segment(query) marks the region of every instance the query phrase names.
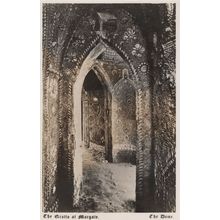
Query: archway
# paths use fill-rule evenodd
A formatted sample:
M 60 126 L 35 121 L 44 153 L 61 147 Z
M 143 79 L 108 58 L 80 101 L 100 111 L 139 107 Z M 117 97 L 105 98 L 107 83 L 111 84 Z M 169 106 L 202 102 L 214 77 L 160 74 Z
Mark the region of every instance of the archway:
M 116 212 L 120 212 L 135 211 L 136 168 L 137 127 L 136 116 L 136 93 L 134 83 L 128 77 L 132 77 L 132 73 L 127 62 L 116 53 L 112 54 L 114 50 L 100 42 L 89 54 L 83 63 L 77 75 L 76 80 L 73 85 L 74 115 L 75 138 L 76 144 L 74 154 L 74 203 L 80 203 L 85 200 L 90 199 L 90 206 L 85 210 L 78 211 L 102 211 L 107 212 L 112 209 Z M 121 105 L 125 104 L 124 108 L 122 120 L 129 125 L 126 137 L 128 136 L 127 140 L 120 143 L 122 147 L 118 153 L 119 158 L 127 158 L 127 160 L 113 160 L 112 132 L 112 126 L 117 125 L 116 123 L 112 123 L 113 111 L 112 105 L 113 95 L 117 98 L 126 100 L 118 100 Z M 113 68 L 111 73 L 105 71 L 107 67 L 103 63 L 106 57 L 114 55 L 114 61 L 110 69 Z M 115 57 L 117 55 L 119 61 L 123 63 L 120 68 L 115 64 L 114 68 Z M 93 208 L 97 205 L 94 201 L 95 197 L 100 202 L 99 207 Z M 127 129 L 125 123 L 119 130 Z M 125 107 L 132 107 L 131 111 L 127 111 Z M 121 201 L 113 206 L 114 201 Z M 111 198 L 111 194 L 115 194 L 111 202 Z M 94 196 L 88 198 L 86 195 L 92 195 Z M 107 203 L 109 207 L 105 207 L 104 203 Z M 98 195 L 103 195 L 102 200 Z M 124 136 L 120 132 L 118 136 Z M 113 161 L 115 164 L 107 164 Z M 114 78 L 118 73 L 120 76 Z M 116 74 L 117 67 L 119 72 Z M 115 95 L 119 92 L 120 96 Z M 107 193 L 110 189 L 111 187 L 111 192 Z M 102 163 L 96 163 L 97 161 Z
M 83 141 L 82 126 L 82 103 L 81 105 L 82 97 L 83 83 L 88 73 L 92 70 L 94 71 L 102 84 L 106 89 L 104 91 L 111 91 L 111 87 L 109 78 L 107 74 L 103 71 L 97 71 L 101 69 L 96 63 L 97 57 L 105 51 L 106 47 L 101 43 L 100 43 L 92 50 L 84 61 L 79 71 L 78 71 L 76 80 L 73 85 L 73 116 L 74 120 L 75 140 L 74 161 L 73 165 L 74 173 L 74 187 L 75 185 L 74 194 L 74 202 L 76 205 L 79 201 L 80 192 L 82 187 L 82 177 L 83 173 L 82 160 Z M 106 140 L 106 148 L 111 148 L 111 136 L 110 132 L 105 136 L 107 136 L 109 140 Z M 106 105 L 110 105 L 110 101 L 111 97 L 110 92 L 108 92 L 107 97 L 108 95 L 108 100 Z M 111 155 L 105 154 L 106 159 L 111 160 Z M 112 116 L 108 113 L 108 117 Z M 107 130 L 111 131 L 110 129 Z

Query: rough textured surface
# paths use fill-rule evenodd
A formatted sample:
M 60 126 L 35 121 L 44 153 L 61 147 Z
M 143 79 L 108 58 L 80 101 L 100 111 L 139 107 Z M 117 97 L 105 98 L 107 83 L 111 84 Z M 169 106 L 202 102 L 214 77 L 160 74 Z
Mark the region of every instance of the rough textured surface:
M 115 163 L 106 163 L 106 161 L 101 161 L 97 154 L 94 154 L 94 152 L 102 152 L 99 150 L 103 147 L 92 143 L 92 149 L 85 148 L 83 154 L 83 175 L 82 194 L 78 206 L 74 207 L 74 212 L 133 212 L 135 208 L 135 166 L 127 163 L 113 164 Z M 127 184 L 128 181 L 131 184 Z
M 112 121 L 113 151 L 113 161 L 118 162 L 132 162 L 134 165 L 136 162 L 136 154 L 137 136 L 136 113 L 136 98 L 135 89 L 129 79 L 121 79 L 114 87 L 113 95 L 112 110 Z
M 48 94 L 45 105 L 46 108 L 44 112 L 44 121 L 47 117 L 48 121 L 48 125 L 47 130 L 45 128 L 44 138 L 45 142 L 45 146 L 43 153 L 45 171 L 43 180 L 45 187 L 44 195 L 45 201 L 45 210 L 49 209 L 49 211 L 53 211 L 57 209 L 58 203 L 57 205 L 56 190 L 56 177 L 57 171 L 58 149 L 59 144 L 58 137 L 58 111 L 57 113 L 58 107 L 58 82 L 56 78 L 50 75 L 47 79 Z M 46 121 L 43 122 L 46 123 Z
M 154 45 L 162 52 L 154 51 L 155 55 L 159 61 L 154 65 L 155 73 L 153 76 L 154 83 L 153 92 L 153 101 L 154 109 L 153 107 L 154 139 L 154 149 L 155 157 L 154 161 L 155 167 L 154 166 L 155 174 L 155 199 L 157 210 L 168 211 L 175 211 L 176 194 L 175 190 L 176 180 L 176 96 L 175 77 L 176 73 L 175 50 L 175 7 L 170 4 L 163 11 L 168 14 L 164 18 L 163 34 L 158 36 L 158 42 Z
M 104 110 L 104 94 L 103 90 L 96 90 L 94 91 L 90 91 L 89 94 L 89 108 L 88 117 L 89 117 L 88 121 L 90 133 L 90 141 L 100 145 L 105 145 L 105 129 Z

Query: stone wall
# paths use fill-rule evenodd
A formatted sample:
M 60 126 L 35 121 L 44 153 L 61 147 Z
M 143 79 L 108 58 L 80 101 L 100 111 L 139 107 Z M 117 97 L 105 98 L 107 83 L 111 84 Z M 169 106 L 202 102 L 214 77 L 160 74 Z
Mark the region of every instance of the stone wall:
M 168 4 L 168 5 L 160 7 L 159 13 L 161 22 L 160 29 L 157 29 L 152 36 L 152 73 L 152 80 L 153 84 L 152 91 L 152 101 L 153 133 L 153 140 L 154 166 L 155 192 L 154 196 L 155 202 L 155 210 L 158 211 L 171 212 L 176 210 L 176 63 L 175 24 L 175 4 Z
M 121 79 L 114 88 L 112 97 L 112 125 L 113 147 L 113 162 L 129 162 L 136 165 L 136 157 L 137 135 L 136 112 L 136 98 L 135 89 L 129 79 Z
M 43 120 L 44 128 L 44 133 L 43 138 L 44 142 L 43 157 L 43 165 L 45 169 L 43 171 L 43 176 L 44 198 L 44 211 L 56 211 L 58 207 L 58 202 L 56 194 L 56 183 L 57 171 L 58 149 L 59 144 L 58 123 L 58 82 L 56 77 L 49 75 L 46 81 L 46 87 L 48 88 L 47 95 L 45 98 L 45 106 Z
M 104 90 L 93 90 L 95 91 L 90 91 L 88 92 L 89 100 L 88 98 L 89 103 L 88 110 L 88 121 L 89 129 L 90 141 L 99 145 L 105 146 L 105 127 L 104 110 L 105 112 L 104 103 Z

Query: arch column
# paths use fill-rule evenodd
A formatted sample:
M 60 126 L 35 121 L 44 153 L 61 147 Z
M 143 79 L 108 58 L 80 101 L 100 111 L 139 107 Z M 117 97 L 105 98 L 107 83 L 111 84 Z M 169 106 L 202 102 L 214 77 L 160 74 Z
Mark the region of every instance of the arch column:
M 151 144 L 152 146 L 151 139 L 151 120 L 150 97 L 151 99 L 150 93 L 150 89 L 138 89 L 137 94 L 136 104 L 137 108 L 137 134 L 138 138 L 137 149 L 137 156 L 136 179 L 136 212 L 147 212 L 151 211 L 153 200 L 153 187 L 152 178 L 153 174 L 152 167 L 152 155 Z
M 59 135 L 58 157 L 57 166 L 58 171 L 57 176 L 57 192 L 59 203 L 58 211 L 66 211 L 64 212 L 72 211 L 73 198 L 72 195 L 74 191 L 72 169 L 72 150 L 73 146 L 71 142 L 71 138 L 72 132 L 69 128 L 70 128 L 71 120 L 72 117 L 69 111 L 72 105 L 70 98 L 71 92 L 72 94 L 72 89 L 70 85 L 70 81 L 68 77 L 63 77 L 59 79 L 58 85 L 59 89 L 58 100 L 59 111 L 58 113 Z

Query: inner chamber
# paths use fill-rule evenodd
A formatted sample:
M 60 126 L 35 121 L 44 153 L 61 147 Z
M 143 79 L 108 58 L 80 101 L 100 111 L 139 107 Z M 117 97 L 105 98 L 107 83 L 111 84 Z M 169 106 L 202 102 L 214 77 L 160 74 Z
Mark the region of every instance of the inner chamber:
M 107 98 L 105 89 L 96 75 L 93 70 L 90 70 L 86 77 L 83 85 L 82 94 L 82 140 L 85 147 L 90 148 L 95 148 L 93 147 L 99 148 L 99 159 L 104 161 L 105 157 L 105 153 L 106 137 L 107 130 L 105 124 L 107 122 L 107 118 L 105 112 L 107 107 L 105 99 Z

